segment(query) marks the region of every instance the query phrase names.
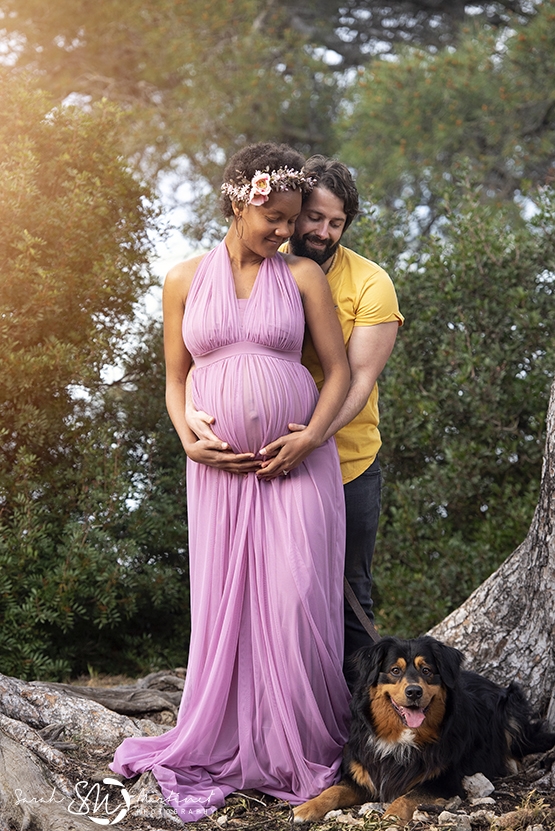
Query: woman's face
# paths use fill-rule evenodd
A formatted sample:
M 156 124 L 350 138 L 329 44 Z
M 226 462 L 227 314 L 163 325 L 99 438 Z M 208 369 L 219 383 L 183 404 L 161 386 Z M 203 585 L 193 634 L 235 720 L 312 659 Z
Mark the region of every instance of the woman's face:
M 241 214 L 242 219 L 239 223 L 239 236 L 243 225 L 242 242 L 253 252 L 265 258 L 274 256 L 280 246 L 289 239 L 295 228 L 295 222 L 301 210 L 302 198 L 300 189 L 278 192 L 271 192 L 267 202 L 260 206 L 256 206 L 247 204 Z

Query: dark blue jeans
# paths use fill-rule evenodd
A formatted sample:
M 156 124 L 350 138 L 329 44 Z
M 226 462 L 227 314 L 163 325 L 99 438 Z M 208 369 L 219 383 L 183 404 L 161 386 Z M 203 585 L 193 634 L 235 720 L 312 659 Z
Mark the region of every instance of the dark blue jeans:
M 378 457 L 359 477 L 344 485 L 346 512 L 346 538 L 345 575 L 368 617 L 373 620 L 373 615 L 371 594 L 372 586 L 371 568 L 380 514 L 382 477 Z M 349 668 L 348 659 L 359 647 L 371 645 L 372 641 L 361 624 L 347 601 L 345 601 L 345 657 L 344 672 L 348 682 L 352 682 L 352 672 Z

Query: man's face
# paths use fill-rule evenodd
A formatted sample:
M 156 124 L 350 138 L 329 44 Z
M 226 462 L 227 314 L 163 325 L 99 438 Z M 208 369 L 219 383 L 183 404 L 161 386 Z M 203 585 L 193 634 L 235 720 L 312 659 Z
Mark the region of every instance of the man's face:
M 301 212 L 295 224 L 295 230 L 290 240 L 291 251 L 296 255 L 307 257 L 322 265 L 332 258 L 339 244 L 347 219 L 344 209 L 343 200 L 324 187 L 315 187 L 303 204 Z

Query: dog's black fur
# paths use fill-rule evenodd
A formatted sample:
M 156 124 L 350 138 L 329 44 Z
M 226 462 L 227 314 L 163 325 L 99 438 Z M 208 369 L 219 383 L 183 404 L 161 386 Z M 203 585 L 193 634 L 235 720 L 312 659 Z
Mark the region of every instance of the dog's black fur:
M 491 780 L 516 770 L 516 762 L 528 754 L 548 750 L 555 745 L 555 733 L 545 733 L 542 723 L 533 718 L 530 706 L 521 688 L 515 683 L 503 688 L 479 674 L 461 669 L 462 653 L 430 637 L 405 640 L 388 637 L 356 654 L 358 676 L 351 704 L 352 720 L 349 740 L 345 750 L 341 782 L 295 810 L 295 822 L 320 819 L 330 810 L 376 800 L 393 803 L 387 811 L 408 822 L 417 803 L 464 794 L 462 778 L 479 772 Z

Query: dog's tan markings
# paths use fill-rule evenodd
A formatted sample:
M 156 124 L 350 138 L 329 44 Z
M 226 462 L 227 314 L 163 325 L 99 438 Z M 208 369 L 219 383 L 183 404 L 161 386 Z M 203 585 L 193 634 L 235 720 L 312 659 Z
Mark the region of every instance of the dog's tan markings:
M 388 817 L 395 816 L 399 818 L 404 825 L 408 824 L 412 818 L 415 810 L 424 803 L 438 807 L 444 807 L 446 803 L 446 799 L 430 797 L 424 790 L 413 791 L 409 792 L 398 798 L 391 803 L 385 812 L 383 816 Z
M 415 742 L 419 745 L 437 742 L 440 736 L 441 728 L 445 716 L 446 704 L 446 690 L 442 687 L 437 687 L 435 694 L 427 707 L 425 719 L 421 726 L 416 729 L 414 735 Z
M 419 799 L 407 795 L 403 795 L 392 802 L 384 813 L 383 817 L 395 816 L 405 825 L 410 822 L 419 803 Z
M 374 726 L 376 734 L 382 740 L 393 742 L 397 741 L 405 728 L 405 726 L 393 708 L 390 698 L 392 685 L 386 684 L 374 687 L 371 691 L 371 702 L 370 707 Z
M 294 819 L 294 823 L 308 822 L 312 822 L 320 820 L 330 811 L 340 808 L 347 808 L 360 803 L 360 795 L 356 789 L 347 783 L 340 783 L 325 790 L 318 796 L 293 809 Z
M 391 671 L 398 668 L 403 675 L 406 671 L 407 667 L 407 663 L 405 659 L 399 656 L 395 661 L 395 662 L 392 666 L 389 671 L 391 674 Z
M 359 762 L 353 761 L 350 763 L 349 770 L 350 774 L 355 782 L 361 787 L 369 791 L 374 797 L 377 796 L 377 790 L 367 770 Z

